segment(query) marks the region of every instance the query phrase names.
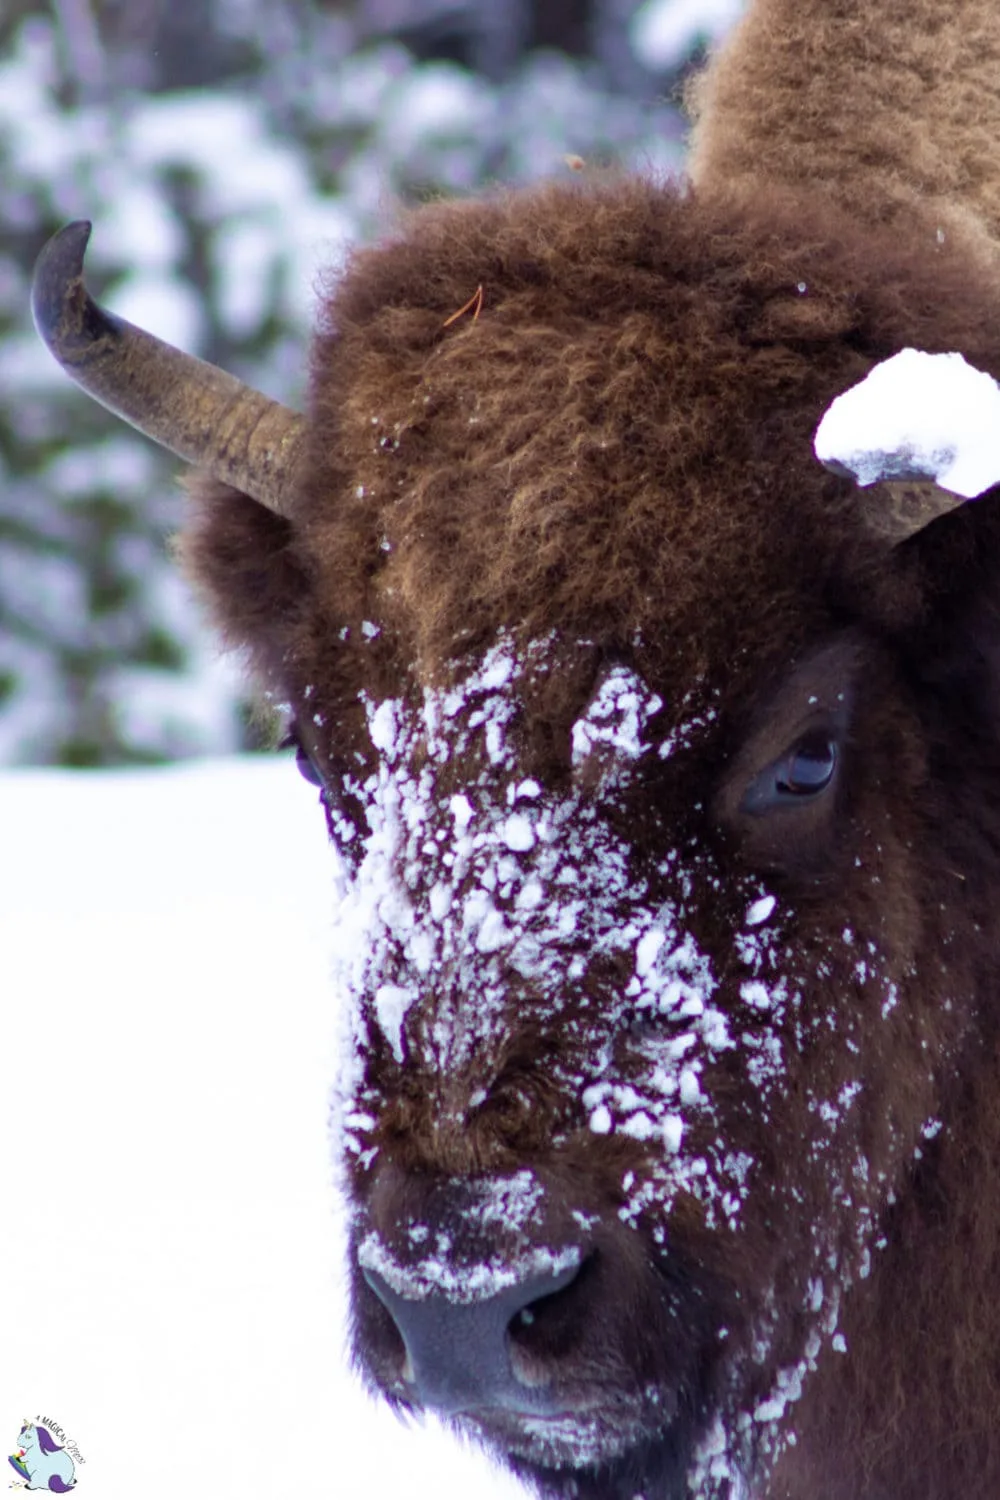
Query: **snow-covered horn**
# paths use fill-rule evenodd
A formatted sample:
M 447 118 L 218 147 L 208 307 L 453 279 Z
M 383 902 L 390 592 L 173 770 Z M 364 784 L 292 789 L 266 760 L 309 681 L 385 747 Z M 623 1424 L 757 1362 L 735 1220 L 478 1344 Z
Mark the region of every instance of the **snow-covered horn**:
M 216 367 L 179 350 L 96 305 L 82 280 L 84 256 L 92 224 L 79 220 L 64 227 L 45 246 L 36 262 L 32 291 L 32 309 L 37 330 L 56 360 L 76 383 L 102 405 L 175 454 L 243 492 L 277 514 L 288 515 L 294 493 L 294 477 L 306 428 L 304 418 Z
M 875 366 L 865 379 L 834 400 L 817 428 L 814 445 L 817 457 L 828 469 L 854 479 L 859 486 L 879 485 L 869 513 L 872 529 L 895 543 L 906 539 L 940 516 L 1000 483 L 1000 388 L 991 376 L 970 366 L 960 354 L 930 354 L 908 349 Z

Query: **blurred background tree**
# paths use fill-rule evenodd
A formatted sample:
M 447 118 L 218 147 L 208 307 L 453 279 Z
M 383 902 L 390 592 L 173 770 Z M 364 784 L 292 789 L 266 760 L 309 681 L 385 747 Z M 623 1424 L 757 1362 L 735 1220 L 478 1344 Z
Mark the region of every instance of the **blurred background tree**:
M 680 167 L 685 126 L 676 106 L 679 81 L 699 49 L 732 22 L 741 0 L 147 0 L 7 0 L 0 21 L 0 762 L 95 766 L 140 763 L 253 747 L 259 735 L 233 672 L 214 652 L 166 552 L 183 504 L 175 463 L 76 393 L 35 337 L 27 311 L 31 264 L 48 235 L 70 218 L 94 219 L 89 284 L 114 310 L 294 405 L 302 400 L 313 287 L 319 267 L 336 263 L 351 242 L 375 235 L 393 204 L 566 172 L 566 155 L 660 172 Z

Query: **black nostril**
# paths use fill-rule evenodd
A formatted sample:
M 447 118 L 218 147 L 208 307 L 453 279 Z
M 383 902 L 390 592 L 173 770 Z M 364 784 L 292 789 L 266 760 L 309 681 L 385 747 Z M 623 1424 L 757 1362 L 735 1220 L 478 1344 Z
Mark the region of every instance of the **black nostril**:
M 402 1373 L 420 1404 L 446 1414 L 488 1408 L 543 1412 L 550 1409 L 551 1373 L 542 1372 L 536 1361 L 525 1362 L 517 1347 L 522 1332 L 551 1319 L 551 1308 L 575 1282 L 581 1270 L 582 1255 L 571 1248 L 560 1257 L 564 1262 L 560 1270 L 547 1270 L 491 1290 L 497 1279 L 485 1268 L 476 1268 L 483 1274 L 454 1278 L 448 1294 L 439 1289 L 409 1284 L 405 1271 L 389 1276 L 372 1268 L 363 1268 L 364 1279 L 389 1313 L 406 1349 Z
M 517 1377 L 525 1385 L 540 1386 L 549 1384 L 558 1366 L 578 1344 L 581 1336 L 581 1307 L 595 1269 L 596 1255 L 592 1253 L 577 1267 L 575 1275 L 562 1286 L 543 1295 L 521 1309 L 512 1319 L 508 1328 L 511 1363 Z

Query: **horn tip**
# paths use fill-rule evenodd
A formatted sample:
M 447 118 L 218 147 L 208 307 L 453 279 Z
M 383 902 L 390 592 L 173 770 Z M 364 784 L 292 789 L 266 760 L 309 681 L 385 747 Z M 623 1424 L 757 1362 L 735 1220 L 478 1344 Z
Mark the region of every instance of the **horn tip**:
M 78 220 L 68 224 L 54 234 L 44 246 L 36 261 L 33 278 L 31 296 L 32 312 L 37 332 L 59 360 L 58 347 L 69 333 L 66 318 L 72 295 L 78 287 L 82 290 L 84 257 L 92 229 L 91 220 Z

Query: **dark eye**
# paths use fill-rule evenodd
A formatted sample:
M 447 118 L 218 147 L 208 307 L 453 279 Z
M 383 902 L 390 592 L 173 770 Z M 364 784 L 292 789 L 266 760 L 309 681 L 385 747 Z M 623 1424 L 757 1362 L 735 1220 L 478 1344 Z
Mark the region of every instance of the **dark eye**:
M 813 732 L 803 737 L 776 767 L 775 788 L 778 793 L 798 797 L 809 797 L 821 792 L 832 780 L 837 760 L 837 748 L 835 742 L 822 732 Z
M 320 774 L 310 757 L 301 745 L 296 742 L 296 766 L 303 778 L 318 788 L 322 789 L 324 784 Z
M 756 776 L 744 794 L 741 803 L 742 810 L 756 816 L 763 816 L 775 810 L 805 805 L 825 791 L 834 779 L 838 758 L 838 742 L 825 728 L 807 732 L 795 741 L 784 754 Z
M 292 722 L 278 746 L 279 751 L 294 748 L 296 756 L 296 767 L 305 780 L 322 790 L 324 786 L 323 778 L 299 738 L 296 724 Z

